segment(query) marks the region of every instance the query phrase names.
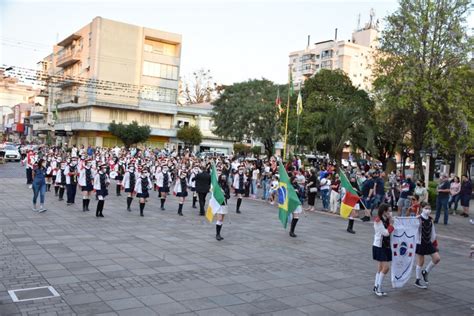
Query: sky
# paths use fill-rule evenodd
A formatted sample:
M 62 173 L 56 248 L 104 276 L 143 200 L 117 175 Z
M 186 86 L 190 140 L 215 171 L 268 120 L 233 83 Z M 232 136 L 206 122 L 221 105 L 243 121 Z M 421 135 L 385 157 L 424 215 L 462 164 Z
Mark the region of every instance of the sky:
M 397 1 L 393 0 L 355 1 L 348 0 L 344 1 L 291 1 L 243 0 L 237 1 L 191 0 L 153 0 L 116 1 L 102 0 L 94 1 L 90 0 L 74 1 L 0 0 L 0 65 L 17 66 L 36 69 L 36 63 L 52 52 L 53 45 L 92 21 L 97 16 L 137 25 L 181 34 L 183 38 L 180 76 L 186 76 L 199 68 L 209 69 L 218 84 L 229 84 L 255 78 L 266 78 L 281 84 L 287 81 L 288 54 L 292 51 L 304 49 L 310 34 L 312 43 L 334 38 L 334 30 L 338 27 L 338 39 L 350 39 L 352 33 L 356 27 L 359 13 L 362 26 L 368 21 L 371 7 L 375 10 L 376 18 L 383 24 L 383 18 L 397 9 Z

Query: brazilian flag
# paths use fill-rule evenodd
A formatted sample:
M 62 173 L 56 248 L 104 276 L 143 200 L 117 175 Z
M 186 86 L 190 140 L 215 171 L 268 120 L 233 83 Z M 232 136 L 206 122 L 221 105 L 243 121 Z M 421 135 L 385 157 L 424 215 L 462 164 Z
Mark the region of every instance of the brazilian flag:
M 278 192 L 279 214 L 279 218 L 285 229 L 286 229 L 288 221 L 289 215 L 294 211 L 299 208 L 301 208 L 301 204 L 296 192 L 291 183 L 287 173 L 283 166 L 281 162 L 279 164 L 279 185 Z

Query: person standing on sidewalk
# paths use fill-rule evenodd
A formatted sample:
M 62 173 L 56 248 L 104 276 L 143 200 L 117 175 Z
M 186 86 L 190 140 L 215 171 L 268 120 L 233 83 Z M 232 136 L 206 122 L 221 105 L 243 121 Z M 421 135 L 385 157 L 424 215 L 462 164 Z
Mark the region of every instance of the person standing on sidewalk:
M 340 175 L 336 174 L 335 179 L 331 185 L 330 202 L 330 213 L 337 213 L 340 197 L 340 193 L 339 195 L 340 189 L 340 181 L 339 176 Z
M 456 215 L 458 205 L 460 198 L 461 184 L 460 180 L 458 176 L 454 176 L 450 184 L 450 194 L 449 198 L 448 207 L 450 209 L 452 209 L 452 205 L 454 204 L 453 215 Z
M 33 206 L 32 210 L 41 213 L 47 210 L 44 207 L 46 187 L 46 183 L 45 179 L 47 170 L 44 164 L 44 160 L 40 159 L 37 164 L 33 167 L 32 172 L 33 181 L 32 179 L 33 197 Z M 40 196 L 40 207 L 41 208 L 37 209 L 37 201 L 38 193 Z
M 440 182 L 437 188 L 438 196 L 437 194 L 436 205 L 436 216 L 434 222 L 436 224 L 438 223 L 440 215 L 441 215 L 441 210 L 444 209 L 444 225 L 447 225 L 448 223 L 449 212 L 448 205 L 450 190 L 450 182 L 446 174 L 442 174 L 441 177 Z
M 131 212 L 131 204 L 133 200 L 134 190 L 135 192 L 135 186 L 137 181 L 138 175 L 135 171 L 135 165 L 132 163 L 130 163 L 126 172 L 123 179 L 122 183 L 124 190 L 127 194 L 127 211 Z
M 148 171 L 146 166 L 142 166 L 139 170 L 140 176 L 136 182 L 135 183 L 134 191 L 136 192 L 136 197 L 140 199 L 139 200 L 140 216 L 143 217 L 144 215 L 144 210 L 147 200 L 149 197 L 149 192 L 152 188 L 152 183 L 149 177 Z
M 310 171 L 310 175 L 307 181 L 308 199 L 308 208 L 304 210 L 307 211 L 314 211 L 315 209 L 314 204 L 315 206 L 315 201 L 318 189 L 319 183 L 318 178 L 316 174 L 316 171 L 313 167 Z
M 210 174 L 206 171 L 208 170 L 199 170 L 197 174 L 194 178 L 195 182 L 195 189 L 198 195 L 200 211 L 199 212 L 199 216 L 204 216 L 205 214 L 205 206 L 207 193 L 208 193 L 210 189 L 211 179 Z
M 460 191 L 461 199 L 461 205 L 463 208 L 463 213 L 460 215 L 465 217 L 469 217 L 469 207 L 470 201 L 472 194 L 472 184 L 467 175 L 463 175 L 462 177 L 461 192 Z
M 236 213 L 239 214 L 241 213 L 240 209 L 242 201 L 242 196 L 245 192 L 245 184 L 247 180 L 247 178 L 244 172 L 245 167 L 241 165 L 238 170 L 238 173 L 234 175 L 233 187 L 237 196 Z
M 79 170 L 79 176 L 78 183 L 81 187 L 83 202 L 83 212 L 89 211 L 89 207 L 91 192 L 93 191 L 94 177 L 92 169 L 92 164 L 90 159 L 86 159 L 85 164 L 82 165 Z

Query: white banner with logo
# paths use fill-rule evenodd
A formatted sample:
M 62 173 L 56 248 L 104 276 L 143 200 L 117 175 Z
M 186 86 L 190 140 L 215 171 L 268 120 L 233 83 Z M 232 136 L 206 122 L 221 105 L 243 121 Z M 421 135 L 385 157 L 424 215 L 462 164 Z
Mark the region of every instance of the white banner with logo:
M 411 276 L 416 255 L 415 252 L 417 243 L 419 239 L 419 230 L 420 220 L 415 217 L 395 217 L 393 225 L 394 227 L 391 237 L 392 262 L 391 267 L 391 280 L 393 288 L 399 288 L 404 286 Z

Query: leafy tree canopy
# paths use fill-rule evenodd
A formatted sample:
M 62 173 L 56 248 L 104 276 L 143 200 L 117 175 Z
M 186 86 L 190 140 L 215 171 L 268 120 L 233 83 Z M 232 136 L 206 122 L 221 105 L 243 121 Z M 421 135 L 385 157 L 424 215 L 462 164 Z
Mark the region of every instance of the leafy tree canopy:
M 151 132 L 151 128 L 147 125 L 141 126 L 135 120 L 130 124 L 126 125 L 122 123 L 117 123 L 113 121 L 110 123 L 108 128 L 111 134 L 119 138 L 124 144 L 127 148 L 134 144 L 140 143 L 141 142 L 145 142 L 149 137 Z
M 177 138 L 183 142 L 188 146 L 193 146 L 201 144 L 203 136 L 198 126 L 193 125 L 191 126 L 184 126 L 177 131 Z

